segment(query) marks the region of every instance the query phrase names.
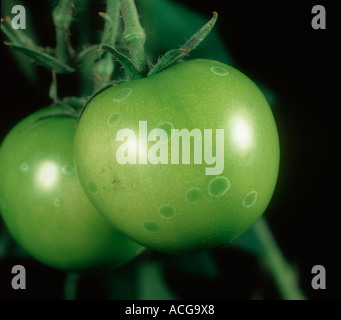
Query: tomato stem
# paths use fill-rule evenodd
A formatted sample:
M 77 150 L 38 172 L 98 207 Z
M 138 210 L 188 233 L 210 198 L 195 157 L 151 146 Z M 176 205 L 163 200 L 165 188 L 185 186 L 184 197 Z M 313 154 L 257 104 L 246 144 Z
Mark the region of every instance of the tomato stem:
M 49 90 L 49 96 L 55 104 L 58 100 L 57 89 L 57 79 L 56 72 L 54 71 L 52 71 L 52 81 Z
M 261 260 L 266 268 L 272 276 L 283 299 L 288 300 L 307 300 L 304 294 L 299 287 L 298 283 L 297 274 L 290 264 L 286 261 L 271 232 L 269 227 L 265 221 L 262 217 L 254 226 L 255 233 L 258 238 L 264 249 L 262 253 Z
M 120 6 L 118 0 L 107 0 L 107 4 L 106 13 L 100 12 L 99 15 L 104 19 L 105 23 L 104 28 L 101 39 L 101 44 L 107 44 L 114 47 L 115 46 L 118 33 Z M 104 86 L 110 83 L 111 78 L 114 71 L 114 64 L 113 60 L 109 54 L 105 52 L 101 52 L 102 58 L 95 62 L 93 70 L 94 74 L 94 92 L 100 89 Z
M 104 18 L 105 22 L 104 29 L 102 35 L 101 42 L 113 46 L 115 46 L 118 33 L 120 18 L 120 7 L 119 0 L 107 0 L 106 13 L 100 13 L 100 15 Z
M 73 20 L 73 10 L 74 0 L 60 0 L 59 3 L 53 11 L 52 15 L 55 26 L 56 33 L 57 49 L 57 58 L 65 64 L 69 63 L 74 54 L 74 51 L 71 44 L 70 37 L 70 26 Z
M 64 287 L 64 299 L 67 300 L 76 300 L 77 298 L 77 285 L 79 281 L 80 275 L 75 273 L 69 272 L 66 275 L 66 277 Z
M 134 0 L 120 0 L 121 10 L 123 17 L 125 28 L 122 38 L 123 42 L 129 50 L 131 59 L 140 73 L 144 72 L 146 67 L 144 46 L 146 38 L 144 30 L 141 26 L 138 15 Z

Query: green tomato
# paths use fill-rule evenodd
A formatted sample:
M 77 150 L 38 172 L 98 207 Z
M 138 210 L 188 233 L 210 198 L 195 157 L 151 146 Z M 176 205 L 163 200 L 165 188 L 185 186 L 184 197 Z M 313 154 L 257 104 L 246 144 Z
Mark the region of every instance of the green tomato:
M 69 110 L 64 107 L 54 105 L 36 112 L 18 123 L 6 136 L 0 148 L 0 210 L 4 221 L 13 237 L 28 253 L 41 262 L 52 267 L 64 270 L 77 271 L 86 271 L 99 268 L 112 269 L 130 261 L 141 251 L 142 247 L 128 239 L 119 232 L 99 214 L 87 198 L 77 177 L 73 161 L 73 143 L 76 120 L 70 117 L 60 116 L 47 118 L 32 124 L 32 122 L 40 118 Z
M 119 84 L 101 92 L 90 101 L 80 120 L 75 137 L 75 162 L 80 180 L 89 198 L 98 210 L 126 235 L 137 242 L 155 250 L 168 253 L 180 253 L 193 252 L 222 245 L 230 241 L 248 229 L 264 212 L 272 196 L 276 184 L 279 166 L 279 143 L 276 125 L 270 108 L 262 93 L 250 79 L 233 67 L 211 60 L 191 60 L 171 67 L 154 76 Z

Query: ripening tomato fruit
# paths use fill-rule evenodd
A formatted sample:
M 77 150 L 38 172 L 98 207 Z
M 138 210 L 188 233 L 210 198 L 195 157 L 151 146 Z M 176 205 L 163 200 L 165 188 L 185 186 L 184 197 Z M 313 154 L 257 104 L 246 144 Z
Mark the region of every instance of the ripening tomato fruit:
M 1 215 L 12 236 L 28 253 L 41 262 L 52 267 L 72 271 L 82 271 L 100 268 L 111 269 L 126 263 L 131 260 L 142 250 L 141 246 L 133 242 L 114 229 L 112 225 L 105 220 L 90 203 L 82 189 L 75 171 L 73 159 L 73 143 L 76 119 L 64 116 L 58 116 L 44 119 L 32 124 L 36 120 L 49 115 L 69 110 L 62 106 L 54 105 L 36 112 L 18 123 L 6 136 L 0 148 L 0 207 Z
M 145 246 L 166 253 L 183 253 L 212 248 L 227 243 L 245 231 L 262 215 L 269 203 L 275 188 L 279 166 L 279 143 L 276 125 L 270 108 L 262 93 L 249 78 L 234 68 L 216 61 L 208 60 L 191 60 L 171 67 L 154 76 L 119 84 L 97 94 L 89 103 L 79 122 L 75 139 L 75 164 L 84 190 L 95 207 L 128 237 Z

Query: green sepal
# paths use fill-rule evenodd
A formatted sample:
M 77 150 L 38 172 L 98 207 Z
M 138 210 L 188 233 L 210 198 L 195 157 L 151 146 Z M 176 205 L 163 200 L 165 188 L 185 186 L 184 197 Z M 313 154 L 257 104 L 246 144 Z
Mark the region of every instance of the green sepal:
M 180 61 L 183 57 L 187 55 L 188 57 L 188 52 L 181 49 L 172 49 L 164 54 L 153 67 L 150 71 L 149 70 L 148 76 L 152 76 L 173 65 Z
M 126 70 L 131 80 L 141 78 L 143 75 L 138 70 L 132 61 L 127 56 L 108 45 L 104 44 L 100 47 L 104 50 L 110 53 Z
M 180 49 L 174 49 L 167 52 L 163 55 L 149 72 L 147 76 L 151 76 L 158 73 L 167 68 L 177 63 L 186 56 L 189 56 L 189 52 L 190 52 L 194 49 L 203 41 L 213 28 L 217 20 L 218 16 L 217 12 L 213 12 L 213 17 L 201 28 L 188 40 L 185 43 Z
M 31 58 L 38 64 L 39 64 L 48 69 L 56 72 L 57 73 L 71 73 L 75 71 L 74 69 L 65 64 L 61 62 L 55 58 L 47 54 L 39 52 L 39 51 L 32 49 L 19 45 L 5 42 L 5 44 L 14 49 L 18 51 L 23 53 Z

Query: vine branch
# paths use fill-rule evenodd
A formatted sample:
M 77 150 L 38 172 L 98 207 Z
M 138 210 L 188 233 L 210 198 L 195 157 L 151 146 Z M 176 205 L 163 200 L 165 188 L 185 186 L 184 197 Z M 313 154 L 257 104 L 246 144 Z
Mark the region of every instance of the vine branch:
M 71 59 L 74 55 L 74 51 L 71 44 L 70 37 L 70 27 L 73 20 L 73 10 L 74 0 L 60 0 L 59 4 L 56 7 L 53 11 L 52 15 L 55 26 L 56 33 L 57 49 L 57 58 L 65 64 L 69 63 Z
M 122 40 L 125 45 L 128 49 L 130 53 L 130 57 L 139 72 L 144 72 L 146 67 L 144 46 L 146 38 L 144 30 L 141 26 L 138 15 L 134 0 L 120 0 L 121 10 L 125 26 L 125 29 L 123 33 Z

